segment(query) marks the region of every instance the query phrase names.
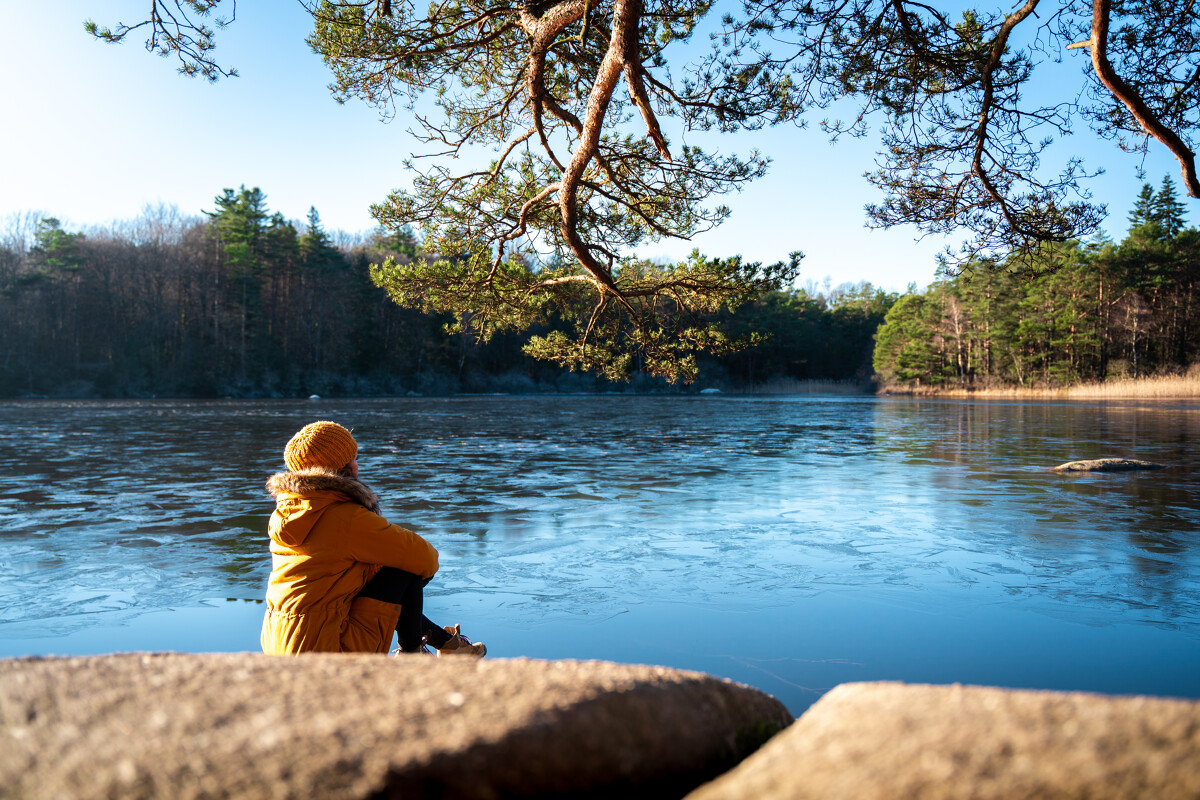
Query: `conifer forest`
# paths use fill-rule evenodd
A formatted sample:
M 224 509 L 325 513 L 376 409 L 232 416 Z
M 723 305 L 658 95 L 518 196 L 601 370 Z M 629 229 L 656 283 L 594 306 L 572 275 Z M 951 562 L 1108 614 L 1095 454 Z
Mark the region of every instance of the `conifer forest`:
M 73 232 L 55 218 L 29 214 L 10 221 L 0 240 L 0 397 L 244 397 L 349 396 L 491 392 L 671 391 L 706 387 L 749 388 L 776 377 L 862 381 L 869 379 L 872 337 L 895 296 L 864 285 L 771 293 L 715 317 L 733 334 L 766 329 L 777 334 L 762 346 L 700 363 L 697 381 L 686 389 L 635 371 L 631 381 L 611 381 L 534 359 L 523 351 L 527 336 L 503 332 L 482 343 L 470 332 L 456 332 L 452 316 L 397 306 L 373 281 L 370 266 L 391 259 L 401 264 L 422 258 L 421 245 L 405 227 L 397 234 L 344 235 L 326 233 L 314 208 L 302 224 L 270 211 L 263 190 L 227 188 L 201 217 L 188 217 L 172 207 L 147 208 L 139 219 L 102 229 Z M 557 323 L 552 318 L 533 333 L 550 331 Z
M 1172 181 L 1165 177 L 1159 187 L 1143 186 L 1121 242 L 1103 236 L 944 269 L 932 286 L 898 295 L 863 284 L 764 291 L 747 303 L 709 315 L 732 338 L 761 334 L 761 344 L 700 362 L 696 380 L 685 387 L 635 370 L 629 383 L 565 369 L 527 354 L 525 335 L 503 332 L 482 343 L 449 316 L 397 306 L 372 277 L 371 265 L 390 259 L 402 264 L 423 258 L 422 245 L 408 229 L 351 236 L 325 232 L 315 208 L 301 224 L 271 212 L 261 189 L 225 189 L 202 216 L 190 217 L 170 207 L 147 208 L 140 218 L 101 229 L 71 231 L 55 218 L 31 214 L 11 219 L 0 240 L 0 397 L 274 397 L 489 392 L 688 391 L 709 387 L 745 392 L 795 381 L 838 381 L 906 387 L 1053 386 L 1088 381 L 1185 372 L 1200 359 L 1200 231 L 1189 225 Z M 557 321 L 550 319 L 533 333 L 552 331 Z
M 878 374 L 886 383 L 932 387 L 1059 386 L 1087 382 L 1185 373 L 1200 360 L 1200 231 L 1186 225 L 1185 210 L 1169 177 L 1157 189 L 1144 185 L 1130 215 L 1128 233 L 1120 243 L 1104 237 L 1043 247 L 1036 255 L 1014 254 L 1007 258 L 975 263 L 945 274 L 923 292 L 912 291 L 897 299 L 877 334 L 873 363 Z

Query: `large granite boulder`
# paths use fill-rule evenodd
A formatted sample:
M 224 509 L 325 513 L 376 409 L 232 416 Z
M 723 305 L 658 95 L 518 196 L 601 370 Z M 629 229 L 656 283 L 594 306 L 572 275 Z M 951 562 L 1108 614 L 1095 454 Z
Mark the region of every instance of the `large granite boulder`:
M 0 660 L 0 796 L 33 798 L 78 797 L 165 798 L 470 798 L 640 795 L 675 797 L 722 772 L 792 719 L 780 702 L 756 690 L 705 675 L 655 667 L 567 661 L 436 659 L 428 656 L 310 655 L 292 658 L 244 654 L 127 654 L 81 658 Z
M 1200 702 L 1143 697 L 1125 697 L 973 687 L 864 683 L 840 685 L 824 696 L 795 723 L 735 769 L 687 796 L 687 800 L 909 800 L 1052 798 L 1059 800 L 1176 800 L 1200 798 Z
M 1165 465 L 1142 460 L 1125 458 L 1101 458 L 1067 462 L 1051 468 L 1050 471 L 1061 472 L 1119 472 L 1164 469 Z

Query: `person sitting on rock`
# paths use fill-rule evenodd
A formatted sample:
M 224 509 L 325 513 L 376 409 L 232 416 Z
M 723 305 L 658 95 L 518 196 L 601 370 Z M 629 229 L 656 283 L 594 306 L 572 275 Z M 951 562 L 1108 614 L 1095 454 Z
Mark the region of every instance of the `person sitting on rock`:
M 288 442 L 283 455 L 288 471 L 272 475 L 265 486 L 277 503 L 268 527 L 272 560 L 261 639 L 262 650 L 269 654 L 295 654 L 307 652 L 388 652 L 395 632 L 402 652 L 421 652 L 428 644 L 440 654 L 484 655 L 487 648 L 464 637 L 457 626 L 440 628 L 423 615 L 423 588 L 439 569 L 437 550 L 414 532 L 388 522 L 379 512 L 379 498 L 358 478 L 357 443 L 348 429 L 334 422 L 319 421 L 305 426 Z

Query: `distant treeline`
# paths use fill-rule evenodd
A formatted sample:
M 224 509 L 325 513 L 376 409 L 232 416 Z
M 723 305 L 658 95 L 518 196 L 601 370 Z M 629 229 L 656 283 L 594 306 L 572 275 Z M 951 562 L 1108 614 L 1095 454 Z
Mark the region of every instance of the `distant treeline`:
M 613 386 L 592 376 L 571 374 L 522 354 L 523 336 L 501 335 L 486 344 L 445 332 L 446 319 L 395 306 L 370 280 L 368 266 L 392 256 L 402 261 L 421 257 L 419 241 L 408 231 L 351 237 L 326 233 L 314 208 L 303 225 L 268 210 L 264 193 L 246 188 L 224 191 L 204 217 L 190 218 L 167 206 L 147 210 L 139 219 L 102 229 L 67 231 L 57 219 L 30 214 L 12 218 L 0 244 L 0 396 L 144 397 L 148 396 L 275 397 L 477 392 L 751 389 L 774 380 L 869 380 L 874 333 L 897 296 L 863 285 L 773 294 L 724 317 L 732 333 L 752 329 L 773 334 L 767 345 L 703 364 L 696 386 L 685 389 L 640 376 L 628 385 Z
M 1157 191 L 1145 184 L 1130 217 L 1130 231 L 1120 244 L 1102 238 L 1088 243 L 1071 242 L 1047 248 L 1031 261 L 1014 258 L 970 264 L 956 275 L 945 275 L 922 293 L 910 292 L 894 303 L 878 333 L 873 365 L 886 382 L 902 385 L 969 388 L 1003 385 L 1061 385 L 1114 378 L 1131 378 L 1187 372 L 1200 358 L 1200 231 L 1185 226 L 1184 209 L 1168 176 Z

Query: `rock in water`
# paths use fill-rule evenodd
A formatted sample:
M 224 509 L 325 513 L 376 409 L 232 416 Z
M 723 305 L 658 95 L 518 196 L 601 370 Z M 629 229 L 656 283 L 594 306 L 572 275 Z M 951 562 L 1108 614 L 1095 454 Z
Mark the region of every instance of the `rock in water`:
M 1100 459 L 1083 460 L 1068 462 L 1051 468 L 1051 471 L 1062 472 L 1113 472 L 1162 469 L 1166 466 L 1152 462 L 1133 459 L 1119 458 L 1104 458 Z
M 423 655 L 399 656 L 320 654 L 286 657 L 251 654 L 125 654 L 99 657 L 0 660 L 0 795 L 8 797 L 233 798 L 488 798 L 532 796 L 679 796 L 729 767 L 792 719 L 781 703 L 760 691 L 702 674 L 655 667 L 567 661 L 435 659 Z
M 978 687 L 862 683 L 839 685 L 823 697 L 794 724 L 729 773 L 689 794 L 685 800 L 932 800 L 1040 798 L 1083 800 L 1193 800 L 1200 795 L 1200 702 L 1146 697 L 1113 697 L 1080 693 L 1023 691 Z

